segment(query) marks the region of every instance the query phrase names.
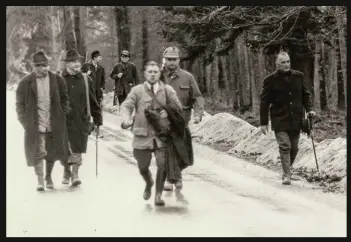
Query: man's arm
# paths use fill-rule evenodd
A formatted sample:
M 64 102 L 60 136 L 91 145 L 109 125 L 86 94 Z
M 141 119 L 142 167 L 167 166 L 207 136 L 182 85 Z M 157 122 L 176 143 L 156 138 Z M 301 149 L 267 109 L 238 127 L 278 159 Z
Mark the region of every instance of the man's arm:
M 269 84 L 269 79 L 267 78 L 265 78 L 263 82 L 263 86 L 262 91 L 260 97 L 260 122 L 261 126 L 269 125 L 268 124 L 268 116 L 269 108 L 271 101 L 271 94 Z
M 121 112 L 122 122 L 122 126 L 123 124 L 123 123 L 132 125 L 131 124 L 132 120 L 131 119 L 132 113 L 137 103 L 137 92 L 136 87 L 133 87 L 122 104 L 121 105 L 120 114 Z
M 102 70 L 101 79 L 100 88 L 105 89 L 105 70 L 102 66 L 101 68 Z
M 137 66 L 134 66 L 133 71 L 134 71 L 134 75 L 135 85 L 138 85 L 140 81 L 139 80 L 138 73 L 136 67 Z
M 68 95 L 66 82 L 64 80 L 61 76 L 58 75 L 56 76 L 57 80 L 58 86 L 60 98 L 61 104 L 62 109 L 66 116 L 70 111 L 69 99 Z
M 24 128 L 25 121 L 24 123 L 25 109 L 25 82 L 23 78 L 19 83 L 16 92 L 16 110 L 17 116 L 19 121 L 22 125 Z
M 183 109 L 182 110 L 182 105 L 178 97 L 176 92 L 173 88 L 173 87 L 169 85 L 165 85 L 165 89 L 166 89 L 165 91 L 167 92 L 168 102 L 172 104 L 175 104 L 179 109 L 180 110 L 182 111 Z
M 191 75 L 190 80 L 191 89 L 192 95 L 192 100 L 194 111 L 194 115 L 195 119 L 196 117 L 200 119 L 200 121 L 202 117 L 204 112 L 204 99 L 200 91 L 197 83 L 193 75 Z
M 92 86 L 92 81 L 89 76 L 88 78 L 89 88 L 89 95 L 90 105 L 91 115 L 93 118 L 94 123 L 96 126 L 100 126 L 103 124 L 102 115 L 102 110 L 96 98 L 96 95 L 94 90 Z

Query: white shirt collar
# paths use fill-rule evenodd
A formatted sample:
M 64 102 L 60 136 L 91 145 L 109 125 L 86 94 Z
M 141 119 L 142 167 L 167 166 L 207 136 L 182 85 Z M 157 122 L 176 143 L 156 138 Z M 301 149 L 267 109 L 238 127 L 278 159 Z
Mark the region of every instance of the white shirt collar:
M 156 93 L 158 91 L 159 87 L 159 82 L 156 82 L 154 85 L 154 93 Z M 151 90 L 151 84 L 150 83 L 146 81 L 146 84 L 149 90 Z

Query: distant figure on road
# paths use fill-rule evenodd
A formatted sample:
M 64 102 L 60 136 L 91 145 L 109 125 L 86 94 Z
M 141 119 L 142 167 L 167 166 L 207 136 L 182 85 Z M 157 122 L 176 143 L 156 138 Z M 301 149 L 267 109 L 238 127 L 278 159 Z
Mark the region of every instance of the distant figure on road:
M 301 127 L 302 129 L 302 119 L 304 116 L 303 107 L 305 108 L 309 115 L 314 116 L 316 113 L 312 109 L 312 105 L 311 94 L 308 90 L 303 73 L 290 68 L 290 56 L 285 52 L 281 52 L 277 55 L 276 62 L 277 70 L 266 77 L 263 81 L 263 88 L 261 93 L 260 112 L 261 131 L 266 135 L 268 131 L 268 111 L 270 112 L 271 124 L 272 129 L 275 133 L 276 140 L 279 146 L 279 149 L 283 172 L 282 181 L 283 185 L 291 185 L 291 173 L 290 169 L 298 153 L 298 146 Z
M 101 104 L 103 96 L 103 91 L 105 88 L 105 71 L 101 64 L 102 57 L 99 51 L 97 51 L 97 50 L 92 52 L 91 57 L 91 61 L 83 64 L 82 68 L 82 72 L 88 75 L 92 80 L 92 86 L 95 91 L 96 97 L 101 107 Z
M 127 50 L 123 50 L 121 53 L 121 61 L 114 66 L 112 72 L 110 73 L 110 77 L 115 80 L 115 90 L 114 101 L 113 105 L 117 105 L 116 98 L 118 98 L 119 107 L 121 107 L 121 105 L 126 98 L 132 87 L 137 85 L 138 83 L 139 85 L 139 80 L 137 70 L 135 64 L 129 62 L 130 54 Z
M 161 80 L 162 79 L 166 85 L 167 84 L 173 87 L 176 92 L 179 99 L 182 105 L 184 118 L 187 124 L 187 130 L 188 128 L 188 124 L 191 118 L 191 110 L 194 109 L 194 122 L 199 123 L 202 119 L 203 114 L 204 110 L 204 100 L 202 95 L 199 89 L 196 81 L 193 75 L 187 71 L 180 68 L 179 64 L 180 62 L 180 51 L 177 47 L 171 46 L 166 49 L 163 54 L 163 68 Z M 173 191 L 173 184 L 169 183 L 167 179 L 164 189 L 167 191 Z M 176 190 L 180 190 L 183 186 L 182 179 L 181 179 L 175 183 Z
M 147 201 L 151 196 L 151 190 L 154 183 L 149 168 L 153 152 L 155 154 L 157 167 L 155 203 L 156 206 L 163 206 L 166 204 L 162 199 L 162 193 L 166 176 L 166 149 L 165 142 L 167 142 L 167 133 L 163 139 L 147 118 L 151 116 L 157 117 L 154 121 L 165 125 L 169 124 L 167 112 L 160 107 L 167 104 L 175 106 L 181 113 L 181 104 L 174 90 L 171 86 L 163 84 L 160 80 L 160 66 L 155 62 L 151 61 L 146 64 L 144 74 L 146 81 L 132 88 L 126 99 L 122 104 L 121 108 L 122 124 L 122 128 L 127 128 L 132 126 L 132 131 L 134 135 L 133 142 L 133 152 L 134 156 L 137 161 L 140 174 L 146 182 L 146 186 L 142 197 Z M 135 108 L 136 111 L 134 119 L 132 121 L 132 113 Z
M 69 159 L 61 162 L 65 166 L 62 184 L 69 184 L 69 178 L 71 178 L 72 186 L 77 186 L 81 184 L 81 180 L 79 179 L 78 172 L 80 165 L 82 165 L 82 153 L 86 153 L 87 148 L 88 136 L 91 132 L 92 127 L 90 121 L 91 115 L 93 118 L 93 123 L 97 126 L 102 126 L 102 119 L 101 108 L 99 105 L 93 88 L 91 79 L 86 75 L 81 73 L 81 64 L 82 56 L 80 56 L 76 50 L 71 49 L 67 51 L 63 59 L 65 63 L 65 68 L 62 72 L 62 76 L 64 79 L 68 89 L 68 94 L 71 111 L 67 117 L 67 125 L 69 145 L 71 153 Z M 70 166 L 72 166 L 72 170 L 71 172 Z M 90 108 L 90 115 L 88 114 Z
M 18 119 L 24 128 L 25 134 L 25 153 L 28 166 L 33 167 L 38 178 L 37 191 L 44 191 L 44 158 L 46 161 L 46 173 L 45 178 L 47 189 L 53 189 L 54 185 L 51 176 L 55 160 L 67 159 L 69 153 L 66 124 L 66 116 L 69 111 L 69 103 L 66 84 L 62 78 L 49 70 L 49 57 L 42 51 L 37 51 L 32 57 L 33 72 L 26 76 L 19 82 L 16 94 L 16 108 Z

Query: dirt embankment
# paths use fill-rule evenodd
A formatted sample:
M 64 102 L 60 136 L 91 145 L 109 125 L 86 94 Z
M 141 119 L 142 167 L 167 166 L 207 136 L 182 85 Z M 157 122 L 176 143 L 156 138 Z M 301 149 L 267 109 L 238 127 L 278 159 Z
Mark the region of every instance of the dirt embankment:
M 267 135 L 263 135 L 260 130 L 247 122 L 229 113 L 220 113 L 213 115 L 206 113 L 202 121 L 198 124 L 194 124 L 190 121 L 190 127 L 195 142 L 210 146 L 219 150 L 227 152 L 231 155 L 242 158 L 259 165 L 267 167 L 274 170 L 281 171 L 280 157 L 273 131 Z M 346 173 L 347 169 L 346 156 L 346 138 L 327 139 L 320 142 L 315 142 L 316 153 L 321 174 L 320 177 L 316 170 L 316 164 L 311 139 L 305 135 L 301 134 L 299 146 L 299 153 L 295 160 L 292 171 L 295 176 L 301 177 L 310 182 L 317 182 L 328 191 L 339 192 L 346 193 Z M 106 94 L 103 102 L 104 110 L 116 114 L 118 113 L 118 106 L 112 106 L 113 100 L 113 92 Z

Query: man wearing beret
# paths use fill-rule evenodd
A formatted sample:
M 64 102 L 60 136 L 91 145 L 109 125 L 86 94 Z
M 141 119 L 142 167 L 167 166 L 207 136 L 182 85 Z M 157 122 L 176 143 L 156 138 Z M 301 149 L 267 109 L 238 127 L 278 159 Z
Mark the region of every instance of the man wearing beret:
M 93 123 L 97 126 L 102 125 L 102 121 L 101 108 L 98 103 L 92 84 L 92 80 L 86 75 L 81 73 L 81 66 L 82 56 L 80 56 L 76 50 L 72 49 L 67 51 L 63 59 L 65 63 L 65 68 L 61 74 L 65 81 L 67 86 L 71 111 L 67 117 L 67 125 L 69 144 L 71 154 L 68 160 L 62 161 L 62 164 L 65 166 L 63 183 L 68 185 L 70 177 L 71 179 L 72 186 L 77 186 L 81 184 L 78 174 L 79 167 L 82 165 L 82 153 L 86 153 L 87 148 L 88 136 L 91 132 L 90 127 L 90 120 L 92 115 Z M 72 166 L 72 171 L 70 170 L 70 166 Z
M 174 46 L 166 48 L 163 54 L 163 72 L 162 79 L 164 83 L 170 85 L 175 90 L 183 108 L 183 113 L 185 120 L 187 124 L 186 129 L 190 137 L 190 131 L 188 127 L 188 124 L 191 118 L 191 109 L 194 109 L 194 122 L 198 123 L 201 121 L 204 110 L 204 100 L 202 95 L 199 89 L 196 81 L 193 75 L 189 72 L 183 69 L 181 69 L 179 65 L 180 61 L 180 50 Z M 168 191 L 173 190 L 173 184 L 169 184 L 167 180 L 164 189 Z M 174 184 L 177 190 L 181 189 L 183 185 L 181 180 L 180 180 Z M 191 145 L 191 136 L 189 142 Z
M 45 175 L 46 187 L 53 190 L 54 186 L 51 175 L 54 165 L 54 161 L 67 159 L 69 152 L 66 124 L 66 116 L 69 111 L 69 102 L 67 94 L 67 88 L 63 79 L 57 74 L 49 71 L 49 57 L 42 51 L 37 51 L 32 57 L 33 72 L 23 78 L 19 83 L 16 92 L 16 110 L 18 118 L 24 129 L 25 133 L 25 153 L 28 166 L 33 167 L 38 180 L 37 191 L 44 191 L 44 160 L 46 160 L 46 173 Z
M 129 62 L 130 57 L 130 53 L 126 50 L 122 50 L 124 51 L 121 51 L 121 61 L 114 66 L 111 73 L 110 72 L 110 77 L 115 80 L 115 97 L 116 95 L 118 100 L 119 106 L 120 106 L 124 100 L 125 100 L 131 89 L 133 87 L 139 84 L 139 80 L 137 71 L 136 67 L 134 63 Z M 114 101 L 113 105 L 117 104 L 115 98 Z

